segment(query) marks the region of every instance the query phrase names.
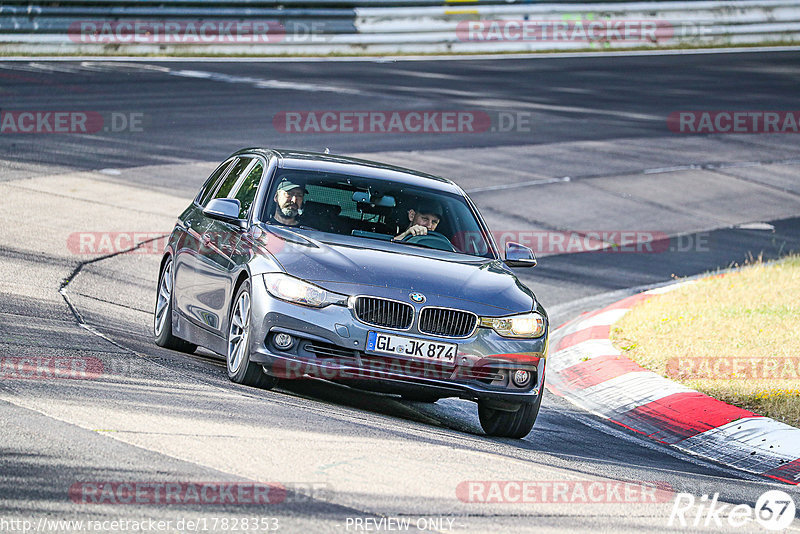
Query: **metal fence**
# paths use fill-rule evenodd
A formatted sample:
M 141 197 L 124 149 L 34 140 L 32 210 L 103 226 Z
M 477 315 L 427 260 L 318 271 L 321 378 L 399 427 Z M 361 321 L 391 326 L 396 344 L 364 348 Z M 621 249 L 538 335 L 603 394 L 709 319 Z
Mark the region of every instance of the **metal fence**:
M 108 0 L 100 1 L 64 0 L 42 4 L 0 1 L 0 49 L 1 53 L 170 54 L 282 54 L 481 52 L 599 49 L 786 43 L 800 42 L 800 3 L 796 0 L 559 2 L 555 3 L 485 0 L 321 0 Z

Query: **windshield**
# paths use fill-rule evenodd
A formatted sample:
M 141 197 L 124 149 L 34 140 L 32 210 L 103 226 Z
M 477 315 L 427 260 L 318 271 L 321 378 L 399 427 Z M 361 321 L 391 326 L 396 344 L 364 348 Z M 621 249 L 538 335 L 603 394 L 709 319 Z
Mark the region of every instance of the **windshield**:
M 277 169 L 261 219 L 271 224 L 281 224 L 333 234 L 380 240 L 394 243 L 399 247 L 411 246 L 429 248 L 488 258 L 495 258 L 481 225 L 466 199 L 460 195 L 411 186 L 401 183 L 336 173 L 294 169 Z

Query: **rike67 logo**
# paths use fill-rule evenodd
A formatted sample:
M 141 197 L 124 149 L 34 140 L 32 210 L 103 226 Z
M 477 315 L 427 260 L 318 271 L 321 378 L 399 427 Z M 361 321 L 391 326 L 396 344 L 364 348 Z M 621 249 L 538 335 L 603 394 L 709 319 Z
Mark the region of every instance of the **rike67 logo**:
M 674 526 L 700 528 L 704 527 L 717 528 L 728 527 L 739 529 L 746 527 L 752 528 L 754 521 L 768 531 L 781 531 L 789 527 L 795 517 L 796 507 L 793 498 L 788 494 L 779 490 L 771 490 L 762 494 L 755 503 L 755 507 L 745 504 L 732 505 L 719 503 L 719 493 L 714 493 L 712 497 L 703 494 L 698 501 L 693 494 L 685 493 L 677 493 L 668 522 L 668 526 Z

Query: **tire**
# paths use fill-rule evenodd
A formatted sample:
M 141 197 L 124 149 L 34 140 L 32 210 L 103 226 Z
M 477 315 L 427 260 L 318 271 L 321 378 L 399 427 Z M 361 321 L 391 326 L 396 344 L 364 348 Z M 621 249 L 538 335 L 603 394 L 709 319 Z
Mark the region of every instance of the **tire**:
M 433 394 L 417 393 L 406 393 L 401 395 L 402 399 L 408 401 L 418 402 L 425 403 L 434 403 L 438 401 L 441 397 L 437 395 Z
M 173 261 L 170 256 L 164 264 L 159 277 L 154 314 L 153 330 L 155 343 L 162 347 L 188 353 L 192 353 L 197 349 L 196 345 L 177 337 L 172 334 L 172 296 L 173 280 L 172 271 Z
M 250 362 L 250 325 L 251 319 L 250 308 L 250 286 L 249 281 L 245 281 L 239 287 L 232 302 L 229 317 L 230 317 L 227 341 L 226 365 L 229 378 L 236 383 L 263 389 L 270 389 L 277 384 L 278 379 L 265 373 L 260 365 Z
M 543 394 L 542 390 L 535 402 L 522 404 L 516 412 L 511 412 L 503 411 L 491 408 L 480 402 L 479 401 L 478 408 L 479 418 L 481 426 L 487 435 L 499 437 L 506 437 L 518 439 L 524 438 L 531 430 L 537 418 Z

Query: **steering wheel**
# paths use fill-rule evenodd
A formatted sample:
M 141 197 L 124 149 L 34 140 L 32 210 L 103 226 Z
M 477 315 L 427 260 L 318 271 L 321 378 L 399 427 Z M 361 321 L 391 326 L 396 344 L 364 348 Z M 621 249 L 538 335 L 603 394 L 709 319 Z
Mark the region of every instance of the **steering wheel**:
M 425 246 L 441 250 L 456 252 L 455 248 L 449 240 L 449 239 L 439 232 L 429 231 L 424 235 L 407 235 L 402 241 Z

